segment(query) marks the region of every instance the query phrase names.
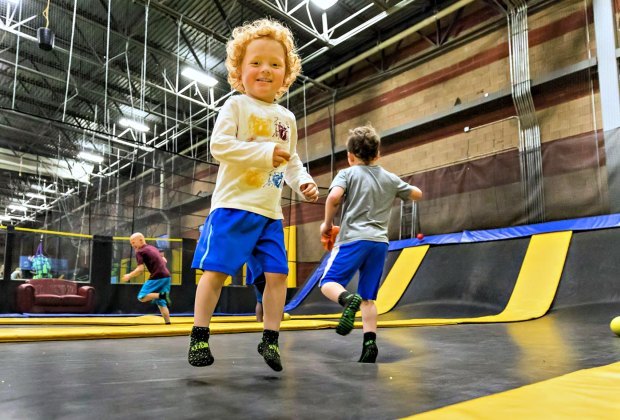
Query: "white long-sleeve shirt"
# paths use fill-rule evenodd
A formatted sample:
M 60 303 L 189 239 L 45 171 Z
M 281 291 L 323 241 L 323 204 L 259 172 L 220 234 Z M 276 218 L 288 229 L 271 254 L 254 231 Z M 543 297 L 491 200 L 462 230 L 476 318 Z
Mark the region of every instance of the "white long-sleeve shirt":
M 315 183 L 312 178 L 306 171 L 296 151 L 297 135 L 296 121 L 292 112 L 277 104 L 270 104 L 242 94 L 229 98 L 221 109 L 213 129 L 210 147 L 213 157 L 220 162 L 215 188 L 212 198 L 211 212 L 217 208 L 231 208 L 249 211 L 274 219 L 283 219 L 281 204 L 281 195 L 284 181 L 301 196 L 300 186 L 307 183 Z M 277 168 L 272 167 L 274 149 L 277 143 L 290 152 L 290 160 Z

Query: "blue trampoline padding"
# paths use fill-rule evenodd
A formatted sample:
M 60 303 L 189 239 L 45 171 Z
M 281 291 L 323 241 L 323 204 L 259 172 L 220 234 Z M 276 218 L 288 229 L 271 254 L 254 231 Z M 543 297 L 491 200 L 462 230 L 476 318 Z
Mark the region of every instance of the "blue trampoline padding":
M 491 241 L 508 239 L 531 236 L 537 234 L 547 233 L 561 231 L 569 231 L 590 230 L 612 228 L 620 227 L 620 214 L 613 214 L 611 215 L 605 215 L 549 222 L 513 227 L 485 230 L 467 231 L 438 235 L 434 235 L 425 237 L 421 240 L 417 239 L 409 239 L 390 242 L 389 251 L 399 250 L 408 247 L 426 244 L 452 244 Z
M 317 267 L 305 283 L 301 290 L 294 296 L 284 308 L 284 312 L 287 312 L 296 308 L 307 296 L 311 291 L 318 283 L 323 273 L 328 260 L 328 256 L 330 255 L 330 251 L 324 254 Z

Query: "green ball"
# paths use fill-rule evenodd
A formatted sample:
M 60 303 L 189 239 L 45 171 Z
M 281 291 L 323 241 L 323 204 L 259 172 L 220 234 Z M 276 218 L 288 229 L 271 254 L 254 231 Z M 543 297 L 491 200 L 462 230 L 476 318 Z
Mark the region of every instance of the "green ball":
M 620 316 L 618 316 L 611 320 L 610 326 L 611 330 L 617 335 L 620 336 Z

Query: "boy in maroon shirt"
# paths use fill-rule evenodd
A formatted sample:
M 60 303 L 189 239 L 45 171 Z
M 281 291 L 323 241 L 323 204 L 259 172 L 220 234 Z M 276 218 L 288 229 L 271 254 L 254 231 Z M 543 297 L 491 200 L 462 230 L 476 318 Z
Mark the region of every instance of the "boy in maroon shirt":
M 171 280 L 169 271 L 166 266 L 167 261 L 156 247 L 147 244 L 142 233 L 137 232 L 131 235 L 130 239 L 130 243 L 136 253 L 137 268 L 131 272 L 123 276 L 123 281 L 128 282 L 131 278 L 142 274 L 146 268 L 150 274 L 149 278 L 142 287 L 138 295 L 138 299 L 142 302 L 151 302 L 157 305 L 164 319 L 166 324 L 170 324 L 170 318 L 169 307 L 171 306 L 170 293 Z

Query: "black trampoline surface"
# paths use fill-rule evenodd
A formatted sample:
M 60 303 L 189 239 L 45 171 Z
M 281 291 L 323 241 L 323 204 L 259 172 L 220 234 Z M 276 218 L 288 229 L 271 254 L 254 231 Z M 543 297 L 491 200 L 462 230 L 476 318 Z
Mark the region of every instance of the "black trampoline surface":
M 250 333 L 212 336 L 211 342 L 216 361 L 214 366 L 193 369 L 186 361 L 188 339 L 184 337 L 0 344 L 1 381 L 0 386 L 0 411 L 5 419 L 96 419 L 119 418 L 144 419 L 162 418 L 185 419 L 199 418 L 220 419 L 252 418 L 263 419 L 394 419 L 551 378 L 580 369 L 604 365 L 620 360 L 620 339 L 608 329 L 609 320 L 620 313 L 620 303 L 566 308 L 534 321 L 503 324 L 381 329 L 378 338 L 380 353 L 377 365 L 356 363 L 361 349 L 362 333 L 358 329 L 345 338 L 331 330 L 284 332 L 281 338 L 284 372 L 272 372 L 255 350 L 260 334 Z

